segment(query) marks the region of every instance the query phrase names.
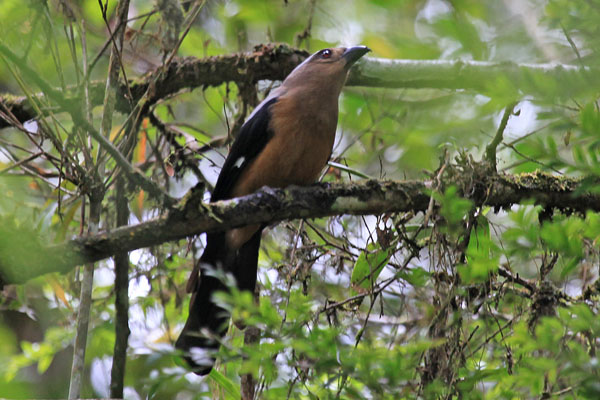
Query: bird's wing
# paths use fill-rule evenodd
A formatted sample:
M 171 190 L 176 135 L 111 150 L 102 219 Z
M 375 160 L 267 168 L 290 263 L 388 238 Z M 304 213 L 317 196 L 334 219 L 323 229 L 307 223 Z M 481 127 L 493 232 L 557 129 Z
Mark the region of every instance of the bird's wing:
M 269 123 L 271 119 L 270 107 L 278 100 L 275 96 L 259 105 L 250 117 L 243 125 L 230 151 L 221 171 L 211 197 L 211 201 L 216 201 L 230 198 L 230 193 L 244 169 L 248 166 L 250 162 L 258 156 L 265 147 L 273 135 L 269 128 Z

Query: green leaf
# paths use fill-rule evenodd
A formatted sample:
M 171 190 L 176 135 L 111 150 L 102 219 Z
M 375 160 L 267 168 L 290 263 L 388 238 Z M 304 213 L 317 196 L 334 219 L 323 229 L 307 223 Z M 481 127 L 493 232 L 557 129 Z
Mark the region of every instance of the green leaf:
M 377 279 L 383 268 L 387 263 L 389 261 L 390 255 L 388 250 L 383 250 L 379 248 L 378 250 L 370 251 L 367 249 L 360 254 L 354 266 L 351 277 L 351 283 L 354 288 L 359 289 L 368 289 Z M 367 247 L 375 248 L 375 245 Z
M 53 359 L 54 354 L 48 354 L 50 355 L 45 355 L 41 356 L 38 362 L 38 366 L 37 367 L 38 373 L 42 374 L 47 370 L 51 363 Z
M 589 135 L 597 136 L 600 131 L 600 113 L 596 109 L 595 103 L 588 103 L 583 108 L 580 113 L 581 127 L 584 132 Z
M 451 229 L 456 229 L 461 223 L 466 215 L 470 210 L 472 206 L 472 202 L 470 200 L 463 198 L 458 195 L 458 190 L 456 186 L 449 186 L 442 196 L 436 194 L 435 196 L 441 204 L 441 208 L 440 211 L 442 215 L 447 221 Z
M 240 389 L 239 385 L 238 385 L 233 382 L 228 378 L 217 370 L 218 369 L 213 368 L 208 376 L 213 381 L 218 385 L 225 390 L 227 399 L 233 399 L 237 400 L 241 398 Z
M 423 287 L 427 282 L 431 276 L 429 272 L 420 267 L 415 267 L 399 272 L 398 275 L 399 277 L 405 280 L 413 286 L 416 287 Z

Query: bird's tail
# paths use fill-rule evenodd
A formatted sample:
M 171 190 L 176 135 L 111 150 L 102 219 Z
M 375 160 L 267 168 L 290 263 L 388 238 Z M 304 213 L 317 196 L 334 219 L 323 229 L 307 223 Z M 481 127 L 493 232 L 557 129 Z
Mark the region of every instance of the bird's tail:
M 190 304 L 188 319 L 175 345 L 177 349 L 183 351 L 184 357 L 195 373 L 199 375 L 205 375 L 209 373 L 215 362 L 215 354 L 219 347 L 221 339 L 226 333 L 229 318 L 229 314 L 225 309 L 214 302 L 213 296 L 216 291 L 226 291 L 227 287 L 220 278 L 206 273 L 207 266 L 234 275 L 238 289 L 254 291 L 256 280 L 258 255 L 262 230 L 258 230 L 242 247 L 235 251 L 227 248 L 224 233 L 209 234 L 207 238 L 207 245 L 203 254 L 198 263 L 202 274 L 198 283 L 197 272 L 193 272 L 188 287 L 193 292 Z

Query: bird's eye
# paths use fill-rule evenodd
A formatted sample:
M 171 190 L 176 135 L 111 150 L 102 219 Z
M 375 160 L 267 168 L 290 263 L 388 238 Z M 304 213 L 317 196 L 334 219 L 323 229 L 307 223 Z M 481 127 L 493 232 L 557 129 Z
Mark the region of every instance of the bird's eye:
M 321 51 L 321 58 L 326 59 L 330 58 L 332 54 L 332 51 L 330 49 L 326 49 Z

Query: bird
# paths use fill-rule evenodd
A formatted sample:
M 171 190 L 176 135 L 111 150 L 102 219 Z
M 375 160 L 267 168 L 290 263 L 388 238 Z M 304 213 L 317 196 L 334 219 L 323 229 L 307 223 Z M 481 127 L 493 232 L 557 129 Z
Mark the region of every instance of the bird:
M 331 156 L 337 127 L 338 115 L 338 100 L 351 66 L 370 50 L 367 46 L 325 48 L 311 55 L 295 68 L 254 110 L 245 121 L 233 143 L 219 175 L 210 200 L 214 202 L 247 195 L 255 192 L 264 186 L 275 188 L 284 188 L 290 185 L 306 185 L 315 182 Z M 257 277 L 257 266 L 261 235 L 264 225 L 251 225 L 222 232 L 208 233 L 203 254 L 196 263 L 188 281 L 187 290 L 192 293 L 187 320 L 175 345 L 190 366 L 192 371 L 198 375 L 209 374 L 216 360 L 215 354 L 226 331 L 230 315 L 212 299 L 215 292 L 228 290 L 226 284 L 210 270 L 220 271 L 234 276 L 238 290 L 254 291 Z

